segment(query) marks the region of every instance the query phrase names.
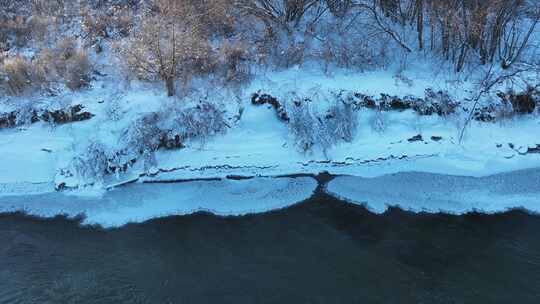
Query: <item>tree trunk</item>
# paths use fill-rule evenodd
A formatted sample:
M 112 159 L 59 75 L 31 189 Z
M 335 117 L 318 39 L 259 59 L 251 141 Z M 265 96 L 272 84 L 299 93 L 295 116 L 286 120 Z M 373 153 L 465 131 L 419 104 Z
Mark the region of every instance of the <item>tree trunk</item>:
M 416 4 L 417 14 L 417 29 L 418 37 L 419 49 L 423 51 L 424 46 L 423 31 L 424 20 L 423 11 L 423 0 L 417 0 Z
M 165 80 L 167 92 L 167 96 L 171 97 L 174 96 L 175 96 L 175 89 L 174 78 L 172 77 L 167 77 Z

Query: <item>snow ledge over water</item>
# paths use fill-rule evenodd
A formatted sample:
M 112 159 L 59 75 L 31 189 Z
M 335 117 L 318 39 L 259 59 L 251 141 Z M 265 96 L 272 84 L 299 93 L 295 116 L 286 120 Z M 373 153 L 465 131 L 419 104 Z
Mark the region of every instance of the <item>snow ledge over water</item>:
M 310 177 L 299 177 L 297 178 L 255 178 L 247 180 L 226 180 L 196 181 L 177 183 L 156 183 L 148 184 L 138 183 L 126 185 L 104 193 L 101 197 L 89 196 L 69 195 L 65 193 L 51 193 L 38 195 L 20 196 L 11 196 L 0 198 L 0 213 L 13 212 L 21 212 L 40 217 L 53 217 L 59 215 L 65 215 L 71 218 L 84 214 L 83 224 L 88 225 L 96 224 L 106 228 L 119 227 L 129 223 L 139 223 L 155 218 L 177 215 L 191 214 L 200 211 L 207 211 L 217 215 L 227 216 L 232 215 L 237 216 L 274 210 L 284 208 L 309 198 L 314 192 L 317 187 L 317 181 Z
M 389 207 L 397 206 L 405 210 L 416 212 L 462 214 L 475 211 L 489 214 L 503 212 L 517 208 L 522 208 L 534 213 L 540 213 L 540 169 L 529 169 L 481 177 L 475 177 L 457 176 L 415 172 L 391 174 L 372 178 L 367 178 L 351 176 L 343 176 L 337 177 L 330 182 L 326 188 L 327 193 L 350 202 L 363 205 L 374 213 L 384 213 Z

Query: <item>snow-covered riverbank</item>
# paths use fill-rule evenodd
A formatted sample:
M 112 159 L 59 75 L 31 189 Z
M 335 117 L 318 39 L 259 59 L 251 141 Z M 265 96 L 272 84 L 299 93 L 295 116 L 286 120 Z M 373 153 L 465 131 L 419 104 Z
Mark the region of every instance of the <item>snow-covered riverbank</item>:
M 458 113 L 448 116 L 420 115 L 411 109 L 381 112 L 367 108 L 357 109 L 358 130 L 350 142 L 339 142 L 324 153 L 317 147 L 307 152 L 299 151 L 288 124 L 279 120 L 274 109 L 269 105 L 255 106 L 250 103 L 250 93 L 265 92 L 284 100 L 290 95 L 310 97 L 312 110 L 322 112 L 331 104 L 336 92 L 343 90 L 376 95 L 382 92 L 387 94 L 420 96 L 427 89 L 451 91 L 453 99 L 462 100 L 470 93 L 471 86 L 469 82 L 454 83 L 447 79 L 417 69 L 405 76 L 410 82 L 398 81 L 392 72 L 355 73 L 342 71 L 330 76 L 317 71 L 291 69 L 286 71 L 260 74 L 240 96 L 218 87 L 210 97 L 226 111 L 228 127 L 226 132 L 201 141 L 186 142 L 182 149 L 158 150 L 155 154 L 155 164 L 149 168 L 140 161 L 130 165 L 129 170 L 107 176 L 100 187 L 106 188 L 132 181 L 170 181 L 233 176 L 276 176 L 296 174 L 317 174 L 324 171 L 361 177 L 373 177 L 392 173 L 412 171 L 477 177 L 523 169 L 540 167 L 540 118 L 537 113 L 502 119 L 496 122 L 484 122 L 473 120 L 466 130 L 463 140 L 459 142 L 460 132 L 468 113 Z M 85 152 L 90 142 L 98 142 L 109 149 L 115 149 L 122 134 L 134 121 L 146 114 L 169 109 L 188 107 L 197 102 L 196 98 L 170 99 L 151 88 L 136 85 L 121 94 L 115 91 L 118 87 L 115 78 L 105 77 L 87 91 L 32 101 L 44 107 L 54 107 L 64 104 L 81 105 L 95 116 L 88 120 L 55 126 L 42 122 L 0 130 L 0 196 L 52 192 L 59 186 L 76 188 L 88 182 L 79 177 L 61 173 L 79 155 Z M 23 100 L 12 100 L 10 104 L 14 107 Z
M 106 192 L 95 193 L 86 197 L 68 192 L 31 195 L 4 196 L 0 201 L 0 213 L 13 212 L 22 212 L 29 215 L 48 218 L 63 214 L 69 217 L 83 216 L 82 225 L 99 225 L 106 228 L 120 227 L 129 223 L 139 223 L 155 218 L 190 214 L 201 211 L 206 211 L 217 215 L 232 216 L 267 212 L 284 208 L 309 199 L 316 191 L 318 184 L 315 178 L 307 176 L 300 177 L 258 178 L 243 180 L 204 180 L 175 183 L 137 183 L 125 185 Z M 415 212 L 462 214 L 470 212 L 493 213 L 504 212 L 517 207 L 535 213 L 540 213 L 540 169 L 529 169 L 479 178 L 422 173 L 403 173 L 386 175 L 374 178 L 364 178 L 349 176 L 336 176 L 326 185 L 320 184 L 322 190 L 333 196 L 364 206 L 369 210 L 376 213 L 384 213 L 390 205 Z

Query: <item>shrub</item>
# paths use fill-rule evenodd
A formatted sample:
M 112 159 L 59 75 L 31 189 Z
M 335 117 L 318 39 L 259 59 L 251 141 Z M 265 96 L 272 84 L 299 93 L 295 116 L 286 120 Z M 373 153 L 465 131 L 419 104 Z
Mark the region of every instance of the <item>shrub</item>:
M 28 18 L 21 16 L 15 16 L 14 18 L 6 20 L 4 23 L 4 29 L 6 36 L 11 38 L 13 45 L 20 47 L 25 46 L 31 38 L 31 28 L 28 22 Z
M 62 81 L 70 90 L 77 90 L 86 86 L 90 83 L 91 77 L 92 66 L 86 52 L 76 47 L 75 43 L 71 40 L 63 40 L 54 49 L 44 49 L 36 55 L 34 59 L 30 60 L 20 56 L 4 59 L 0 66 L 0 85 L 5 88 L 6 92 L 11 95 L 19 95 L 37 90 L 47 90 L 52 89 L 54 84 Z
M 420 105 L 415 105 L 415 110 L 419 113 L 426 113 L 435 112 L 441 116 L 446 116 L 450 114 L 454 113 L 458 105 L 457 101 L 454 101 L 447 91 L 435 91 L 429 87 L 425 92 L 424 104 Z
M 66 61 L 73 57 L 76 54 L 77 50 L 77 43 L 74 39 L 70 38 L 66 38 L 61 40 L 56 44 L 52 50 L 53 55 L 55 56 L 58 61 L 63 62 L 61 61 Z
M 376 109 L 373 114 L 370 118 L 369 122 L 372 129 L 374 131 L 381 134 L 385 132 L 388 124 L 387 119 L 386 113 L 385 113 L 380 109 Z
M 143 159 L 145 168 L 147 169 L 156 165 L 155 152 L 159 149 L 166 149 L 181 148 L 186 141 L 199 141 L 204 144 L 211 137 L 220 134 L 224 134 L 228 126 L 223 112 L 215 105 L 207 101 L 201 101 L 197 106 L 176 111 L 169 109 L 159 112 L 147 114 L 131 123 L 123 132 L 120 139 L 120 146 L 123 147 L 123 153 L 130 159 Z
M 337 102 L 329 108 L 324 116 L 314 112 L 311 108 L 311 101 L 300 102 L 296 100 L 289 112 L 290 121 L 289 126 L 290 132 L 294 138 L 295 143 L 300 150 L 305 153 L 311 151 L 314 147 L 318 146 L 324 154 L 333 146 L 340 142 L 351 142 L 356 135 L 358 124 L 358 116 L 352 105 L 341 102 Z
M 309 105 L 295 104 L 290 111 L 289 115 L 290 119 L 289 124 L 289 128 L 290 132 L 294 138 L 295 145 L 304 153 L 310 152 L 317 143 L 322 143 L 323 145 L 323 150 L 327 148 L 324 145 L 326 141 L 320 139 L 325 137 L 320 135 L 322 126 L 321 121 L 317 119 L 310 109 Z
M 0 68 L 0 73 L 3 79 L 2 83 L 8 94 L 15 95 L 20 95 L 24 93 L 29 90 L 32 85 L 32 67 L 30 62 L 21 56 L 14 57 L 5 59 Z
M 65 62 L 65 73 L 63 76 L 66 86 L 70 89 L 74 91 L 80 89 L 89 85 L 92 67 L 89 59 L 87 55 L 84 51 L 78 50 Z
M 220 47 L 220 57 L 224 72 L 224 77 L 227 82 L 240 83 L 247 81 L 250 77 L 251 73 L 250 68 L 251 61 L 249 51 L 246 44 L 241 41 L 229 41 L 225 40 Z
M 324 119 L 325 123 L 325 127 L 328 133 L 328 136 L 333 139 L 335 143 L 341 140 L 346 142 L 350 142 L 354 139 L 358 125 L 358 119 L 357 112 L 353 110 L 353 105 L 337 101 L 328 111 Z
M 121 146 L 125 147 L 129 155 L 134 158 L 139 158 L 140 156 L 153 155 L 155 151 L 159 148 L 160 140 L 163 132 L 158 125 L 161 119 L 159 113 L 150 113 L 132 122 L 122 134 L 120 140 Z
M 81 27 L 84 35 L 83 38 L 86 43 L 86 45 L 91 46 L 93 45 L 98 47 L 97 51 L 99 52 L 102 40 L 110 38 L 127 37 L 130 33 L 134 24 L 134 19 L 132 10 L 128 7 L 113 5 L 110 7 L 99 7 L 95 10 L 89 9 L 85 9 L 82 13 L 82 18 Z
M 197 106 L 180 111 L 174 121 L 172 131 L 181 137 L 182 141 L 193 140 L 198 140 L 205 143 L 209 137 L 225 133 L 228 126 L 224 115 L 224 111 L 220 110 L 214 103 L 202 100 Z
M 69 166 L 69 172 L 77 178 L 83 184 L 99 184 L 103 183 L 105 177 L 108 172 L 109 163 L 109 159 L 106 146 L 99 141 L 91 140 L 84 152 L 72 159 Z

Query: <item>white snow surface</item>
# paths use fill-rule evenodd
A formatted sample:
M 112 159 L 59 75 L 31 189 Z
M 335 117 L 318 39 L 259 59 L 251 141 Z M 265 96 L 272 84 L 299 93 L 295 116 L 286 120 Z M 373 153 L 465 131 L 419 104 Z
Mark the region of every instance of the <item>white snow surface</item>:
M 455 176 L 413 172 L 398 173 L 371 178 L 366 178 L 350 176 L 339 176 L 332 180 L 326 187 L 326 191 L 330 194 L 354 203 L 363 205 L 374 213 L 383 213 L 391 206 L 398 206 L 403 209 L 415 212 L 462 214 L 475 211 L 486 213 L 497 213 L 516 208 L 521 208 L 534 213 L 540 213 L 540 169 L 529 169 L 477 178 L 473 177 Z
M 53 217 L 57 215 L 65 215 L 72 218 L 80 215 L 84 216 L 83 225 L 99 225 L 106 228 L 119 227 L 129 223 L 138 223 L 154 218 L 176 215 L 184 215 L 201 211 L 205 211 L 224 216 L 256 213 L 283 208 L 307 199 L 312 195 L 317 186 L 316 179 L 309 177 L 299 177 L 297 178 L 257 178 L 246 180 L 229 180 L 193 181 L 178 183 L 162 183 L 152 184 L 134 183 L 105 192 L 100 196 L 89 196 L 71 195 L 64 193 L 49 193 L 36 195 L 18 196 L 6 196 L 0 199 L 0 213 L 20 211 L 30 215 L 42 217 Z
M 138 164 L 125 175 L 111 176 L 104 182 L 106 188 L 139 178 L 144 181 L 163 181 L 205 178 L 221 178 L 230 175 L 257 176 L 270 176 L 327 171 L 331 173 L 370 177 L 399 172 L 412 171 L 457 175 L 482 176 L 523 169 L 540 167 L 540 154 L 525 154 L 528 148 L 540 145 L 540 115 L 534 114 L 495 123 L 471 122 L 462 143 L 458 142 L 460 127 L 463 123 L 463 117 L 418 116 L 412 111 L 383 113 L 385 132 L 375 132 L 370 122 L 375 114 L 373 110 L 360 110 L 358 134 L 352 142 L 340 144 L 330 149 L 326 155 L 319 151 L 303 154 L 296 149 L 286 124 L 278 120 L 274 110 L 266 106 L 257 107 L 250 104 L 250 94 L 259 91 L 283 98 L 292 91 L 304 96 L 319 94 L 314 107 L 325 107 L 326 92 L 344 90 L 376 95 L 380 93 L 421 96 L 426 88 L 447 90 L 458 100 L 470 93 L 471 83 L 454 81 L 446 72 L 434 73 L 427 67 L 415 67 L 403 73 L 411 82 L 404 83 L 395 77 L 395 71 L 389 70 L 362 73 L 335 69 L 331 75 L 307 67 L 295 68 L 279 72 L 259 72 L 240 97 L 244 112 L 240 122 L 232 122 L 227 134 L 217 136 L 204 143 L 190 142 L 185 149 L 170 151 L 159 151 L 156 156 L 158 166 L 152 169 L 152 177 Z M 117 145 L 119 136 L 130 123 L 144 114 L 164 109 L 189 105 L 189 100 L 166 98 L 163 88 L 136 83 L 122 89 L 117 77 L 112 75 L 94 82 L 91 89 L 50 98 L 51 105 L 60 100 L 64 104 L 81 104 L 96 116 L 87 121 L 56 126 L 40 123 L 14 129 L 0 130 L 0 197 L 34 193 L 53 192 L 55 184 L 65 183 L 68 187 L 78 187 L 85 181 L 57 179 L 59 170 L 66 167 L 74 156 L 78 156 L 90 140 L 98 140 L 110 147 Z M 193 84 L 226 109 L 230 117 L 236 113 L 238 105 L 234 95 L 223 88 L 206 86 Z M 420 133 L 425 141 L 410 142 L 406 140 Z M 111 119 L 110 108 L 117 108 L 118 120 Z M 431 140 L 432 135 L 443 137 L 440 141 Z M 40 103 L 47 104 L 47 98 L 41 98 Z

